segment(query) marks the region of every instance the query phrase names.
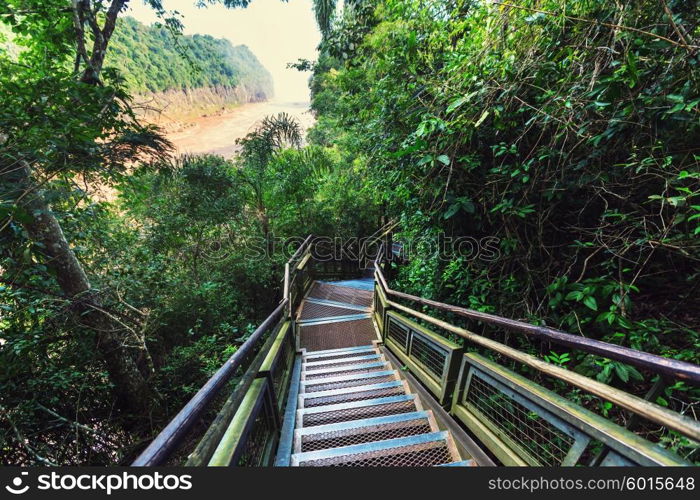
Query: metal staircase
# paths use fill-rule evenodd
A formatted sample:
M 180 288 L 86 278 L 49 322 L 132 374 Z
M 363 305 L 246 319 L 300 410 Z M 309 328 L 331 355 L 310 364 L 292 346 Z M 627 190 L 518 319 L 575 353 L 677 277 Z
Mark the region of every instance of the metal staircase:
M 431 411 L 425 411 L 417 395 L 411 393 L 408 383 L 402 379 L 375 345 L 335 349 L 303 353 L 302 367 L 294 436 L 294 453 L 291 457 L 291 466 L 403 466 L 474 465 L 471 460 L 462 461 L 449 432 L 440 431 Z
M 659 392 L 674 381 L 700 386 L 700 366 L 528 323 L 446 304 L 391 289 L 382 268 L 388 255 L 395 255 L 394 245 L 381 246 L 373 266 L 359 266 L 356 260 L 320 258 L 330 253 L 310 235 L 286 264 L 283 297 L 277 307 L 141 453 L 132 465 L 151 466 L 183 462 L 192 466 L 487 466 L 496 464 L 526 466 L 690 465 L 684 458 L 635 432 L 641 423 L 656 425 L 700 443 L 700 424 L 694 417 L 654 404 Z M 636 395 L 551 363 L 541 356 L 514 348 L 503 331 L 529 340 L 542 351 L 560 348 L 635 366 L 650 377 L 646 395 Z M 632 416 L 624 426 L 551 389 L 552 381 L 608 402 Z
M 374 326 L 370 316 L 374 281 L 370 278 L 328 282 L 315 282 L 300 305 L 297 317 L 299 336 L 298 347 L 301 352 L 301 367 L 296 401 L 288 401 L 288 405 L 297 404 L 294 417 L 293 452 L 288 463 L 292 466 L 431 466 L 452 464 L 473 465 L 472 461 L 463 461 L 449 433 L 440 430 L 431 410 L 425 411 L 418 396 L 412 393 L 408 384 L 380 350 Z

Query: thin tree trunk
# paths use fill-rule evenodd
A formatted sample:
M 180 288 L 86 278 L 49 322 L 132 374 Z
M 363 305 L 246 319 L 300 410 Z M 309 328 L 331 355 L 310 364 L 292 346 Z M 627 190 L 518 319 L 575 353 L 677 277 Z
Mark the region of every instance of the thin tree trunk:
M 113 0 L 104 16 L 104 24 L 100 28 L 98 18 L 90 5 L 90 0 L 73 0 L 73 8 L 77 21 L 74 21 L 78 43 L 78 49 L 83 48 L 82 58 L 86 58 L 85 47 L 85 36 L 83 23 L 87 23 L 92 33 L 93 43 L 91 54 L 89 60 L 85 59 L 86 67 L 80 79 L 83 83 L 95 85 L 100 83 L 100 76 L 103 66 L 109 42 L 116 26 L 117 19 L 122 9 L 127 5 L 129 0 Z
M 47 259 L 47 264 L 55 273 L 56 279 L 64 295 L 73 301 L 73 312 L 80 323 L 96 332 L 95 339 L 97 349 L 106 363 L 110 379 L 115 387 L 115 393 L 126 408 L 132 411 L 142 413 L 151 409 L 155 399 L 147 381 L 148 374 L 141 372 L 137 363 L 129 349 L 124 345 L 127 337 L 122 330 L 115 329 L 115 325 L 107 315 L 100 311 L 101 307 L 100 297 L 92 288 L 83 267 L 70 246 L 57 219 L 48 206 L 41 191 L 33 190 L 23 197 L 23 206 L 32 216 L 32 220 L 23 224 L 31 239 L 41 244 Z M 21 176 L 20 183 L 25 189 L 32 189 L 32 178 L 29 166 L 25 165 L 17 172 Z

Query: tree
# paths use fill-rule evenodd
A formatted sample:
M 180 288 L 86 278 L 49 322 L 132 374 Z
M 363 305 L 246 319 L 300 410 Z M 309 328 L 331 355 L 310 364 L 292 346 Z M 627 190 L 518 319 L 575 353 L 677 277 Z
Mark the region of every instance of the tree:
M 333 19 L 335 14 L 336 6 L 336 0 L 313 0 L 313 8 L 320 31 L 325 38 L 330 32 Z
M 126 164 L 167 154 L 171 146 L 154 129 L 140 124 L 131 111 L 128 96 L 121 87 L 121 81 L 111 72 L 104 72 L 104 62 L 118 17 L 126 8 L 128 0 L 97 1 L 73 0 L 49 4 L 41 0 L 9 0 L 0 4 L 0 21 L 10 26 L 25 48 L 17 61 L 3 56 L 0 101 L 6 111 L 0 124 L 4 140 L 0 154 L 0 173 L 5 211 L 23 225 L 29 237 L 41 251 L 43 261 L 51 268 L 63 295 L 74 303 L 74 315 L 79 323 L 95 331 L 95 342 L 105 361 L 117 395 L 124 408 L 141 413 L 150 409 L 154 399 L 149 383 L 150 371 L 145 343 L 139 344 L 136 354 L 114 325 L 115 317 L 103 308 L 99 291 L 93 289 L 87 273 L 73 251 L 50 204 L 52 179 L 61 178 L 71 181 L 77 177 L 90 181 L 109 182 L 126 171 Z M 165 11 L 160 0 L 146 0 L 173 31 L 177 32 L 182 26 L 177 17 Z M 246 7 L 250 0 L 222 0 L 227 7 Z
M 260 223 L 264 237 L 269 249 L 271 232 L 268 212 L 265 202 L 265 194 L 269 179 L 268 174 L 271 161 L 276 153 L 287 147 L 300 147 L 302 139 L 301 127 L 296 120 L 286 113 L 281 113 L 275 116 L 266 117 L 256 129 L 238 142 L 241 148 L 240 156 L 241 166 L 239 173 L 241 180 L 249 186 L 250 190 L 251 204 Z

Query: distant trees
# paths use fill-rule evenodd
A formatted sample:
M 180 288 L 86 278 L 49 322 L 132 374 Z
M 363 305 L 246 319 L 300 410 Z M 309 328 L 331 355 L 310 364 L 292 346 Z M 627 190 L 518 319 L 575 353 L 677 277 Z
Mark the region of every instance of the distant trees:
M 271 96 L 273 91 L 272 77 L 246 45 L 233 46 L 227 39 L 217 39 L 207 35 L 175 36 L 165 27 L 148 27 L 129 17 L 125 17 L 118 22 L 107 59 L 107 65 L 116 68 L 126 79 L 126 87 L 132 92 L 156 92 L 171 89 L 189 89 L 220 85 L 231 87 L 242 85 L 252 92 Z

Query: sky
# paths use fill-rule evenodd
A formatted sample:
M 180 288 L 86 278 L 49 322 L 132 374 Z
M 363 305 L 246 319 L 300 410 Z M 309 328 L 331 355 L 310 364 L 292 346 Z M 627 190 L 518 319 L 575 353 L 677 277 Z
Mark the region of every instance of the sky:
M 255 0 L 245 9 L 228 9 L 218 4 L 202 8 L 195 7 L 195 0 L 163 0 L 164 7 L 169 10 L 176 10 L 182 14 L 185 34 L 208 34 L 218 38 L 228 38 L 234 45 L 245 44 L 250 48 L 262 63 L 272 74 L 275 86 L 275 100 L 282 102 L 309 102 L 308 78 L 310 74 L 286 68 L 287 63 L 296 61 L 301 58 L 315 60 L 317 47 L 321 36 L 316 24 L 310 0 L 291 0 L 287 3 L 277 0 Z M 133 0 L 127 13 L 145 24 L 150 24 L 157 20 L 152 10 L 144 5 L 141 0 Z

